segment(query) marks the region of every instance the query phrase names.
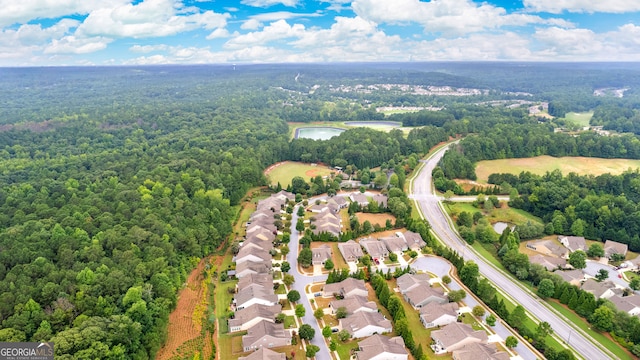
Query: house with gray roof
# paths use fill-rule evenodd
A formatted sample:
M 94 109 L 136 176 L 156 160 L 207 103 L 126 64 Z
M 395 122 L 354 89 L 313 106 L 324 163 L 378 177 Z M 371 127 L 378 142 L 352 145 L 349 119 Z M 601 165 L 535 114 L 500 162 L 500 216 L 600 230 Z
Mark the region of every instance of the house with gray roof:
M 567 263 L 566 259 L 557 257 L 548 256 L 540 254 L 534 255 L 529 255 L 529 262 L 533 264 L 538 264 L 544 267 L 547 271 L 552 271 L 559 268 L 563 268 L 567 267 Z
M 346 262 L 357 262 L 360 257 L 364 256 L 361 246 L 353 240 L 348 241 L 343 243 L 338 243 L 338 247 L 342 255 Z
M 585 279 L 585 275 L 582 269 L 577 269 L 573 270 L 563 270 L 565 271 L 559 270 L 552 272 L 558 275 L 565 281 L 572 285 L 579 286 Z
M 459 315 L 458 311 L 459 307 L 457 303 L 446 303 L 432 302 L 427 304 L 420 309 L 420 320 L 425 328 L 441 327 L 457 321 Z
M 380 194 L 376 194 L 372 197 L 371 201 L 376 202 L 381 209 L 383 208 L 387 208 L 388 197 L 386 195 Z
M 261 261 L 259 262 L 247 261 L 236 265 L 236 278 L 240 279 L 250 274 L 256 274 L 267 273 L 271 271 L 272 267 L 271 261 Z
M 361 296 L 367 298 L 368 296 L 368 291 L 363 280 L 355 279 L 350 277 L 340 282 L 329 284 L 324 285 L 323 290 L 323 297 L 331 297 L 337 294 L 338 295 L 346 299 L 355 296 Z
M 494 344 L 485 344 L 476 342 L 472 342 L 462 346 L 458 349 L 453 351 L 452 358 L 455 360 L 509 360 L 510 356 L 507 352 L 499 351 Z
M 569 236 L 559 235 L 558 240 L 571 252 L 575 252 L 573 251 L 581 250 L 585 252 L 588 250 L 586 245 L 586 241 L 584 237 L 580 236 Z
M 391 337 L 375 334 L 370 337 L 358 343 L 358 349 L 356 352 L 356 360 L 408 360 L 408 353 L 403 340 L 401 336 Z
M 426 243 L 422 238 L 420 234 L 410 231 L 406 231 L 403 233 L 395 233 L 404 239 L 408 247 L 413 250 L 419 250 L 426 246 Z
M 640 316 L 640 296 L 636 295 L 623 296 L 615 295 L 607 299 L 612 302 L 618 310 L 626 312 L 632 316 Z
M 281 213 L 286 203 L 286 201 L 280 198 L 276 197 L 270 197 L 265 199 L 258 202 L 256 208 L 257 211 L 271 211 L 274 213 Z
M 242 248 L 248 248 L 253 247 L 257 249 L 269 251 L 273 249 L 274 247 L 272 242 L 270 241 L 265 241 L 260 239 L 256 237 L 249 237 L 240 244 Z
M 275 194 L 272 194 L 271 197 L 273 197 L 286 201 L 291 202 L 295 202 L 295 194 L 288 192 L 284 190 L 282 190 Z
M 413 274 L 407 273 L 397 278 L 397 286 L 401 294 L 405 294 L 405 293 L 422 284 L 430 285 L 429 281 L 430 279 L 429 275 L 425 274 Z
M 269 349 L 265 348 L 261 348 L 245 357 L 239 357 L 238 360 L 286 360 L 286 355 L 283 353 L 279 353 Z
M 595 296 L 596 300 L 601 299 L 607 299 L 617 294 L 621 294 L 623 289 L 618 289 L 614 283 L 610 280 L 599 282 L 591 278 L 585 281 L 582 285 L 582 290 L 592 293 Z
M 325 244 L 324 244 L 319 247 L 315 248 L 312 249 L 312 264 L 315 265 L 324 265 L 327 260 L 331 258 L 332 254 L 332 250 L 330 246 Z
M 617 242 L 610 240 L 606 240 L 604 245 L 605 257 L 610 258 L 614 254 L 619 254 L 625 257 L 628 250 L 628 245 Z
M 268 273 L 257 273 L 255 274 L 249 274 L 241 278 L 236 285 L 237 291 L 241 291 L 246 288 L 252 286 L 256 285 L 261 286 L 265 288 L 272 288 L 274 283 L 272 274 Z
M 237 255 L 235 256 L 234 261 L 237 265 L 247 261 L 258 262 L 270 262 L 272 259 L 272 257 L 268 251 L 260 249 L 253 247 L 241 247 Z
M 349 197 L 351 201 L 351 202 L 355 202 L 359 204 L 361 207 L 365 207 L 369 204 L 369 200 L 367 196 L 361 193 L 352 193 Z
M 244 288 L 236 294 L 233 301 L 236 311 L 241 310 L 254 304 L 260 304 L 268 306 L 273 306 L 278 304 L 278 296 L 274 292 L 273 287 L 267 288 L 260 285 L 251 285 Z
M 366 252 L 370 255 L 372 259 L 376 260 L 376 259 L 381 261 L 389 255 L 389 252 L 385 245 L 380 241 L 376 239 L 369 237 L 370 238 L 361 239 L 359 242 Z
M 387 237 L 383 237 L 379 239 L 386 247 L 390 253 L 395 253 L 399 254 L 404 251 L 408 250 L 408 246 L 404 239 L 396 236 L 389 236 Z
M 435 302 L 442 304 L 448 303 L 448 298 L 444 294 L 442 288 L 437 288 L 431 287 L 429 284 L 421 283 L 419 285 L 404 293 L 403 295 L 406 301 L 417 310 L 430 303 Z
M 234 332 L 247 330 L 261 321 L 275 322 L 275 317 L 282 312 L 282 307 L 280 304 L 274 305 L 255 304 L 235 312 L 234 314 L 234 318 L 228 320 L 229 330 L 230 332 Z
M 562 258 L 566 258 L 568 255 L 568 250 L 564 247 L 555 243 L 554 241 L 550 240 L 537 240 L 526 242 L 526 247 L 539 253 L 544 255 Z
M 347 208 L 349 204 L 347 200 L 346 200 L 344 196 L 333 196 L 326 202 L 331 205 L 332 204 L 336 205 L 338 208 L 339 209 Z
M 393 330 L 391 322 L 378 312 L 368 312 L 357 312 L 345 318 L 339 320 L 339 328 L 348 331 L 352 338 L 360 338 L 370 336 L 374 334 L 382 334 L 391 332 Z
M 274 234 L 277 234 L 277 229 L 274 223 L 274 218 L 270 219 L 260 219 L 251 223 L 247 224 L 246 231 L 247 235 L 254 233 L 260 233 L 265 230 Z
M 376 303 L 372 301 L 368 301 L 366 297 L 356 295 L 351 297 L 340 300 L 335 300 L 330 302 L 329 307 L 331 310 L 332 314 L 335 314 L 339 308 L 344 308 L 348 315 L 361 311 L 377 312 L 378 310 Z
M 242 337 L 242 344 L 244 351 L 248 351 L 257 350 L 261 348 L 273 348 L 291 345 L 291 333 L 285 330 L 283 324 L 277 324 L 266 321 L 262 321 L 248 329 L 248 333 Z
M 470 325 L 462 323 L 455 322 L 445 326 L 441 329 L 432 331 L 431 336 L 434 342 L 431 346 L 436 354 L 441 354 L 454 351 L 463 348 L 465 345 L 473 343 L 487 343 L 488 337 L 486 332 L 481 330 L 475 331 Z
M 251 232 L 246 234 L 246 238 L 249 239 L 253 238 L 264 241 L 271 242 L 275 239 L 276 235 L 271 231 L 265 228 L 259 227 L 253 229 L 255 230 Z

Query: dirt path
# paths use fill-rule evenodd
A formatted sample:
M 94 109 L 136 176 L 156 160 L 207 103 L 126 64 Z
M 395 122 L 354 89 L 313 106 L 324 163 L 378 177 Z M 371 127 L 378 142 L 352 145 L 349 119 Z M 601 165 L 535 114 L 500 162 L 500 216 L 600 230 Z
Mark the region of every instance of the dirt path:
M 207 258 L 200 261 L 198 265 L 191 273 L 188 278 L 186 287 L 180 291 L 176 308 L 169 316 L 168 334 L 167 341 L 157 354 L 156 360 L 167 360 L 178 355 L 178 349 L 189 340 L 193 340 L 201 335 L 201 327 L 193 323 L 192 316 L 196 307 L 202 297 L 207 295 L 203 293 L 201 284 L 203 271 L 206 263 L 210 260 Z

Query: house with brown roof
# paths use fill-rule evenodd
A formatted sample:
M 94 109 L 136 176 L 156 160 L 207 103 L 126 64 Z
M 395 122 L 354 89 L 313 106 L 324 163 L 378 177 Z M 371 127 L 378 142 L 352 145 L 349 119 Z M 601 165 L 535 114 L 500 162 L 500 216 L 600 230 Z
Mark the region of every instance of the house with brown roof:
M 238 265 L 242 263 L 247 261 L 258 262 L 270 262 L 272 259 L 272 257 L 268 251 L 260 249 L 253 247 L 241 247 L 240 250 L 233 260 Z
M 529 255 L 529 262 L 533 264 L 538 264 L 544 267 L 547 271 L 552 271 L 559 268 L 567 268 L 567 263 L 566 259 L 557 257 L 548 256 L 540 254 L 534 255 Z
M 312 249 L 312 264 L 315 265 L 324 265 L 327 260 L 331 259 L 332 253 L 331 247 L 328 245 L 324 244 L 320 246 L 320 247 Z
M 361 246 L 353 240 L 350 240 L 344 243 L 338 243 L 338 247 L 342 255 L 346 262 L 357 262 L 360 257 L 364 256 Z
M 258 202 L 256 209 L 258 211 L 270 211 L 274 213 L 281 213 L 286 203 L 286 201 L 280 198 L 276 197 L 269 197 Z
M 295 202 L 295 194 L 288 192 L 284 190 L 282 190 L 275 194 L 272 194 L 271 197 L 273 197 L 286 201 L 291 202 Z
M 265 348 L 261 348 L 245 357 L 239 357 L 238 360 L 286 360 L 286 355 L 283 353 L 279 353 L 269 349 Z
M 285 330 L 283 324 L 278 324 L 267 321 L 262 321 L 248 329 L 248 333 L 242 337 L 242 344 L 244 351 L 248 351 L 257 350 L 261 348 L 273 348 L 291 345 L 291 336 L 290 332 Z
M 378 310 L 376 303 L 372 301 L 368 301 L 366 297 L 356 295 L 345 299 L 331 301 L 329 305 L 332 314 L 336 314 L 337 310 L 341 308 L 345 309 L 348 315 L 350 315 L 360 311 L 377 312 Z
M 274 292 L 273 287 L 265 287 L 255 284 L 257 285 L 251 285 L 244 288 L 236 294 L 233 301 L 236 311 L 241 310 L 254 304 L 260 304 L 268 306 L 273 306 L 278 304 L 278 296 Z
M 383 208 L 387 208 L 388 197 L 386 195 L 380 194 L 376 194 L 372 197 L 371 201 L 376 202 L 381 209 Z
M 264 320 L 271 322 L 275 322 L 275 318 L 282 310 L 281 304 L 273 305 L 254 304 L 250 306 L 235 312 L 234 314 L 234 318 L 228 320 L 229 330 L 231 332 L 242 331 L 247 330 L 259 322 Z
M 373 260 L 377 260 L 381 261 L 389 255 L 389 252 L 384 244 L 380 241 L 376 239 L 370 237 L 370 238 L 361 239 L 359 242 L 365 251 L 370 255 Z
M 272 288 L 274 283 L 272 274 L 268 273 L 257 273 L 255 274 L 249 274 L 241 278 L 236 285 L 236 292 L 241 291 L 251 286 L 257 285 L 266 288 Z
M 563 245 L 571 252 L 578 251 L 576 250 L 581 250 L 585 252 L 588 250 L 586 245 L 586 241 L 584 237 L 580 236 L 569 236 L 559 235 L 558 239 L 562 245 Z
M 408 360 L 408 354 L 402 337 L 398 336 L 392 338 L 377 334 L 375 334 L 370 337 L 358 343 L 358 349 L 356 352 L 356 360 Z
M 404 239 L 396 236 L 390 236 L 386 237 L 383 237 L 379 239 L 386 247 L 390 253 L 396 253 L 400 255 L 401 252 L 408 250 L 408 246 Z
M 251 274 L 256 274 L 267 273 L 271 271 L 272 267 L 272 261 L 261 261 L 259 262 L 247 261 L 236 265 L 236 278 L 240 279 Z
M 269 251 L 273 249 L 274 247 L 272 242 L 270 241 L 264 241 L 259 239 L 255 237 L 250 237 L 242 242 L 240 245 L 241 247 L 246 248 L 253 247 L 257 249 Z
M 357 312 L 345 318 L 339 320 L 339 328 L 346 330 L 350 334 L 352 338 L 360 338 L 370 336 L 374 334 L 382 334 L 391 332 L 393 330 L 391 322 L 378 312 L 368 312 Z
M 429 281 L 430 279 L 429 275 L 425 274 L 413 274 L 407 273 L 397 278 L 397 286 L 401 294 L 404 294 L 409 291 L 422 284 L 430 285 Z
M 615 284 L 610 280 L 599 282 L 591 278 L 585 281 L 582 285 L 582 290 L 592 293 L 595 296 L 596 300 L 601 299 L 607 299 L 617 294 L 621 294 L 622 290 L 617 288 Z
M 475 331 L 470 325 L 462 323 L 455 322 L 445 326 L 441 329 L 432 331 L 431 336 L 434 342 L 431 346 L 436 354 L 441 354 L 454 351 L 463 348 L 465 345 L 473 343 L 487 343 L 488 337 L 486 332 L 481 330 Z
M 246 228 L 246 232 L 247 236 L 253 233 L 262 232 L 265 230 L 274 234 L 278 233 L 273 218 L 269 220 L 265 219 L 262 219 L 249 223 Z
M 422 238 L 420 234 L 410 231 L 406 231 L 403 233 L 399 232 L 395 234 L 398 235 L 404 239 L 408 247 L 413 250 L 419 250 L 426 246 L 426 243 Z
M 580 269 L 573 270 L 563 270 L 565 271 L 559 270 L 552 272 L 558 275 L 565 281 L 572 285 L 579 286 L 585 280 L 585 276 L 584 272 Z
M 536 241 L 529 241 L 526 243 L 526 247 L 541 254 L 561 258 L 566 258 L 568 255 L 568 250 L 562 246 L 557 244 L 553 241 L 549 240 L 538 240 Z
M 337 295 L 343 298 L 349 298 L 355 296 L 361 296 L 367 298 L 368 296 L 368 291 L 363 280 L 355 279 L 350 277 L 340 282 L 329 284 L 324 285 L 323 290 L 323 297 L 331 297 Z
M 369 200 L 366 195 L 365 195 L 361 193 L 352 193 L 349 197 L 351 201 L 351 202 L 355 202 L 357 203 L 362 207 L 364 207 L 368 205 L 369 204 Z
M 430 328 L 444 326 L 457 321 L 459 315 L 458 310 L 459 308 L 457 303 L 447 303 L 431 302 L 420 309 L 420 320 L 425 328 Z
M 628 245 L 617 242 L 610 240 L 606 240 L 604 245 L 605 257 L 610 258 L 614 254 L 619 254 L 625 257 L 628 250 Z
M 452 356 L 453 360 L 509 360 L 510 356 L 507 352 L 499 351 L 494 344 L 484 344 L 476 342 L 472 342 L 464 345 L 460 348 L 452 352 Z
M 429 284 L 421 283 L 419 285 L 404 293 L 403 295 L 406 301 L 417 310 L 430 303 L 435 302 L 442 304 L 448 303 L 448 298 L 444 294 L 442 288 L 432 288 Z
M 337 206 L 339 210 L 340 209 L 347 208 L 349 204 L 345 198 L 344 196 L 333 196 L 326 202 L 329 204 L 333 204 Z
M 268 242 L 272 242 L 275 239 L 276 235 L 271 231 L 265 228 L 260 227 L 256 227 L 254 231 L 251 232 L 246 234 L 246 238 L 248 239 L 255 238 L 264 241 Z
M 632 316 L 640 316 L 640 296 L 636 295 L 623 296 L 615 295 L 607 299 L 612 302 L 618 310 L 626 312 Z

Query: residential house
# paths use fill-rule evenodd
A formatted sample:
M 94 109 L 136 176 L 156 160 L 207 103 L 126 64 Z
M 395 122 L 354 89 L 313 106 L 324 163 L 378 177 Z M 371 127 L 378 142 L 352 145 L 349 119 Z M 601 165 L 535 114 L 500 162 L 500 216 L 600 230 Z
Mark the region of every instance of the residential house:
M 272 259 L 272 257 L 268 251 L 260 249 L 253 247 L 242 247 L 234 259 L 236 266 L 240 264 L 247 261 L 258 262 L 270 262 Z
M 428 274 L 413 274 L 407 273 L 397 278 L 397 286 L 401 294 L 404 294 L 409 291 L 422 284 L 429 286 L 429 282 L 430 278 Z
M 247 236 L 254 233 L 261 233 L 265 230 L 274 234 L 278 233 L 274 221 L 273 217 L 272 219 L 260 219 L 251 223 L 246 226 L 246 232 Z
M 236 311 L 241 310 L 254 304 L 260 304 L 269 306 L 278 305 L 278 296 L 274 292 L 273 287 L 267 288 L 257 284 L 255 285 L 247 286 L 237 293 L 233 301 Z
M 340 196 L 334 196 L 329 199 L 327 203 L 330 205 L 332 204 L 336 205 L 339 209 L 347 208 L 349 204 L 345 198 L 346 197 Z
M 250 237 L 242 242 L 241 245 L 242 248 L 246 248 L 253 247 L 257 249 L 269 251 L 273 249 L 274 247 L 272 242 L 270 241 L 265 241 L 260 239 L 256 237 Z
M 376 303 L 372 301 L 368 301 L 366 297 L 356 295 L 345 299 L 339 300 L 335 300 L 330 302 L 329 307 L 331 310 L 332 314 L 335 314 L 339 308 L 344 308 L 349 316 L 350 315 L 360 311 L 377 312 L 378 310 Z
M 256 351 L 245 357 L 239 357 L 238 360 L 286 360 L 286 355 L 283 353 L 279 353 L 266 348 L 261 348 Z
M 322 219 L 317 221 L 313 223 L 314 227 L 312 231 L 315 235 L 319 235 L 323 233 L 327 233 L 337 238 L 339 237 L 341 230 L 340 224 L 330 220 L 326 220 Z
M 406 301 L 416 309 L 420 309 L 430 303 L 435 302 L 442 304 L 448 303 L 448 298 L 444 294 L 442 288 L 432 288 L 429 284 L 421 283 L 419 285 L 404 293 L 403 295 Z
M 367 238 L 359 241 L 360 244 L 364 249 L 371 257 L 374 261 L 376 260 L 381 261 L 389 255 L 389 252 L 384 244 L 380 241 L 376 239 L 372 238 Z
M 372 201 L 377 203 L 380 209 L 387 208 L 388 197 L 386 195 L 380 194 L 376 194 L 372 197 Z
M 275 194 L 272 194 L 271 197 L 274 197 L 284 201 L 291 202 L 295 202 L 295 194 L 288 192 L 284 190 L 282 190 Z
M 261 262 L 246 261 L 236 265 L 236 278 L 240 279 L 251 274 L 256 274 L 267 273 L 271 271 L 272 265 L 271 261 L 259 261 Z
M 327 211 L 329 211 L 329 207 L 325 204 L 315 204 L 306 209 L 310 212 L 315 213 L 321 213 Z
M 579 269 L 574 269 L 576 270 L 570 270 L 562 271 L 560 270 L 554 271 L 554 275 L 555 274 L 559 275 L 562 279 L 572 285 L 579 286 L 581 285 L 582 281 L 586 280 L 585 279 L 585 275 L 583 271 Z
M 403 233 L 399 232 L 395 234 L 398 235 L 404 239 L 410 249 L 415 250 L 419 250 L 426 246 L 426 243 L 422 238 L 420 234 L 410 231 L 406 231 Z
M 613 282 L 609 280 L 601 282 L 595 280 L 590 278 L 585 281 L 582 285 L 582 290 L 592 293 L 596 299 L 607 299 L 617 294 L 621 294 L 622 290 L 617 288 Z
M 265 228 L 260 227 L 256 227 L 252 232 L 246 234 L 246 238 L 249 239 L 254 238 L 267 242 L 273 242 L 276 236 L 273 232 Z
M 401 253 L 404 251 L 408 250 L 408 246 L 404 239 L 396 236 L 390 236 L 388 237 L 384 237 L 379 239 L 386 247 L 390 253 Z
M 339 320 L 339 327 L 347 331 L 354 338 L 360 338 L 370 336 L 374 334 L 379 334 L 388 333 L 393 330 L 391 322 L 378 312 L 371 312 L 361 311 Z
M 462 323 L 455 322 L 445 326 L 441 329 L 432 331 L 431 336 L 434 342 L 432 346 L 433 349 L 436 354 L 440 354 L 454 351 L 462 348 L 466 345 L 473 343 L 487 343 L 488 337 L 486 332 L 482 330 L 475 331 L 470 325 Z
M 340 282 L 329 284 L 324 285 L 323 290 L 323 297 L 331 297 L 336 294 L 344 299 L 356 296 L 368 297 L 368 291 L 363 280 L 355 279 L 350 277 Z
M 361 193 L 354 193 L 349 196 L 351 202 L 355 202 L 359 204 L 362 207 L 364 207 L 368 205 L 369 204 L 369 200 L 366 195 L 365 195 Z
M 529 241 L 526 243 L 526 247 L 539 253 L 550 256 L 561 258 L 565 258 L 568 256 L 568 252 L 566 248 L 557 244 L 551 240 L 538 240 L 536 241 Z
M 273 288 L 274 281 L 273 276 L 269 273 L 257 273 L 255 274 L 249 274 L 241 278 L 236 285 L 236 292 L 241 291 L 248 287 L 257 285 L 266 288 Z
M 315 265 L 324 265 L 327 260 L 331 259 L 332 253 L 331 247 L 328 245 L 324 244 L 320 246 L 320 247 L 312 249 L 312 264 Z
M 538 264 L 542 266 L 548 270 L 548 271 L 552 271 L 559 268 L 563 268 L 567 267 L 567 263 L 566 259 L 557 257 L 542 255 L 541 253 L 536 255 L 529 255 L 529 262 L 532 264 Z
M 408 360 L 408 354 L 402 337 L 398 336 L 392 338 L 377 334 L 375 334 L 370 337 L 358 343 L 358 349 L 356 352 L 356 360 Z
M 274 213 L 281 213 L 286 203 L 286 201 L 282 199 L 275 197 L 269 197 L 269 198 L 259 201 L 256 208 L 257 211 L 270 211 Z
M 618 310 L 626 312 L 632 316 L 640 316 L 640 296 L 636 295 L 624 296 L 615 295 L 607 299 L 612 302 Z
M 361 246 L 353 240 L 350 240 L 344 243 L 338 243 L 338 247 L 342 255 L 346 262 L 357 262 L 360 257 L 364 256 Z
M 244 351 L 250 351 L 262 348 L 272 348 L 291 345 L 291 336 L 290 332 L 285 330 L 283 324 L 277 324 L 266 321 L 262 321 L 248 329 L 248 333 L 242 337 L 242 344 Z
M 445 303 L 431 302 L 420 309 L 420 320 L 425 328 L 430 328 L 444 326 L 451 323 L 456 322 L 459 315 L 458 310 L 458 303 Z
M 586 245 L 586 241 L 584 237 L 580 236 L 567 236 L 559 235 L 558 240 L 571 252 L 575 252 L 573 251 L 581 250 L 585 252 L 588 250 Z
M 275 322 L 275 317 L 282 312 L 282 308 L 281 304 L 271 305 L 254 304 L 250 306 L 235 312 L 234 314 L 234 318 L 228 320 L 229 330 L 230 332 L 234 332 L 247 330 L 263 320 L 271 322 Z
M 625 257 L 628 250 L 628 245 L 613 241 L 609 240 L 606 240 L 604 245 L 605 257 L 610 258 L 614 254 L 619 254 Z
M 510 356 L 507 352 L 499 351 L 494 344 L 484 344 L 477 342 L 473 342 L 464 345 L 460 348 L 453 351 L 452 356 L 453 360 L 509 360 Z

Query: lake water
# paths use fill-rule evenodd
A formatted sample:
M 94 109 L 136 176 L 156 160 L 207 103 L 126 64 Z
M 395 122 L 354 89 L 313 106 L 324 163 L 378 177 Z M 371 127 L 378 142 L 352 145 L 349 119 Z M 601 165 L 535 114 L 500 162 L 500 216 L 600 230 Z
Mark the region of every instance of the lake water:
M 512 231 L 514 227 L 512 224 L 511 224 L 503 222 L 497 222 L 492 225 L 495 232 L 499 234 L 502 234 L 504 230 L 508 227 L 511 227 Z
M 328 127 L 306 127 L 302 128 L 298 128 L 296 131 L 295 138 L 305 138 L 317 140 L 327 140 L 335 136 L 337 136 L 341 133 L 345 131 L 345 129 L 336 128 Z
M 381 128 L 390 128 L 388 127 L 394 128 L 402 126 L 402 123 L 398 122 L 388 121 L 346 121 L 345 125 L 362 127 Z

